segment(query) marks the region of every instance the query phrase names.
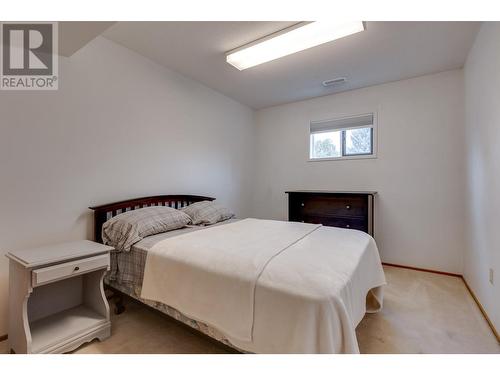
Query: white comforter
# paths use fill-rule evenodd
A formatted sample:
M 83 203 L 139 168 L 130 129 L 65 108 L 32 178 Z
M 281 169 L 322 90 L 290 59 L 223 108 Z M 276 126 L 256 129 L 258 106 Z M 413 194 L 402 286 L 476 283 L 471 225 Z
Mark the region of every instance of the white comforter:
M 186 315 L 217 328 L 236 346 L 244 350 L 259 353 L 359 353 L 355 332 L 355 328 L 365 314 L 367 300 L 374 303 L 373 311 L 381 308 L 382 295 L 380 286 L 386 283 L 375 243 L 370 236 L 362 232 L 308 224 L 254 219 L 246 219 L 237 222 L 186 234 L 161 241 L 148 252 L 142 289 L 142 298 L 159 301 L 177 309 Z M 366 298 L 370 291 L 373 298 Z

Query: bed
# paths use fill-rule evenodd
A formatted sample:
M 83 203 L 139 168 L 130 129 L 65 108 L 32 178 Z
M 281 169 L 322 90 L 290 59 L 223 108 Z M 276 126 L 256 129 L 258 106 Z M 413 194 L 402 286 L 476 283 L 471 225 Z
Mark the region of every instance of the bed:
M 308 224 L 251 219 L 231 219 L 208 227 L 192 226 L 146 237 L 132 246 L 129 252 L 112 252 L 112 266 L 105 283 L 115 291 L 125 294 L 240 352 L 271 353 L 359 353 L 355 329 L 366 312 L 378 312 L 382 307 L 382 290 L 385 280 L 378 252 L 373 238 L 363 232 Z M 186 195 L 165 195 L 134 199 L 90 208 L 94 210 L 96 241 L 102 242 L 101 231 L 103 223 L 122 212 L 150 206 L 165 206 L 181 208 L 196 202 L 214 199 L 209 197 Z M 240 255 L 244 247 L 249 254 L 260 253 L 250 260 Z M 214 251 L 207 245 L 215 243 L 224 246 Z M 118 303 L 116 312 L 120 313 L 123 307 Z

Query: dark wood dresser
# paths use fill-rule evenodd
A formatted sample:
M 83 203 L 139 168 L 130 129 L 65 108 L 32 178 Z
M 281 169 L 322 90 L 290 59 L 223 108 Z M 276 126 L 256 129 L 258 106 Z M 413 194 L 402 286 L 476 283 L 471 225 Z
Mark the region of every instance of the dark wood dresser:
M 374 208 L 374 198 L 377 192 L 369 191 L 287 191 L 289 202 L 289 221 L 323 224 L 323 225 L 361 230 L 373 236 Z

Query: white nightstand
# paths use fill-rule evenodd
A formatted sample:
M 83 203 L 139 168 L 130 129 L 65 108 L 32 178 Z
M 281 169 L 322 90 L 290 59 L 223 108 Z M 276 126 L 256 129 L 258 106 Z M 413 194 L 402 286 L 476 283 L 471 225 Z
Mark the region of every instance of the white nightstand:
M 9 259 L 9 314 L 8 339 L 11 352 L 20 353 L 61 353 L 73 350 L 82 344 L 96 338 L 103 340 L 110 335 L 110 320 L 109 307 L 103 290 L 103 278 L 110 266 L 109 252 L 114 248 L 97 243 L 84 240 L 31 249 L 10 252 L 6 255 Z

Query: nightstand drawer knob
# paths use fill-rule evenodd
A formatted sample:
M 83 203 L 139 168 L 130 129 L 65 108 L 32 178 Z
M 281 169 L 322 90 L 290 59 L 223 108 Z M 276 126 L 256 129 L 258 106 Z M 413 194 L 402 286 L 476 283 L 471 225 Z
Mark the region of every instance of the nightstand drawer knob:
M 346 209 L 350 209 L 352 207 L 350 205 L 346 205 Z
M 80 267 L 76 266 L 74 269 L 74 271 L 76 271 L 80 270 Z
M 304 207 L 304 203 L 301 203 L 301 207 Z
M 348 224 L 347 223 L 346 228 L 350 228 L 350 225 Z

